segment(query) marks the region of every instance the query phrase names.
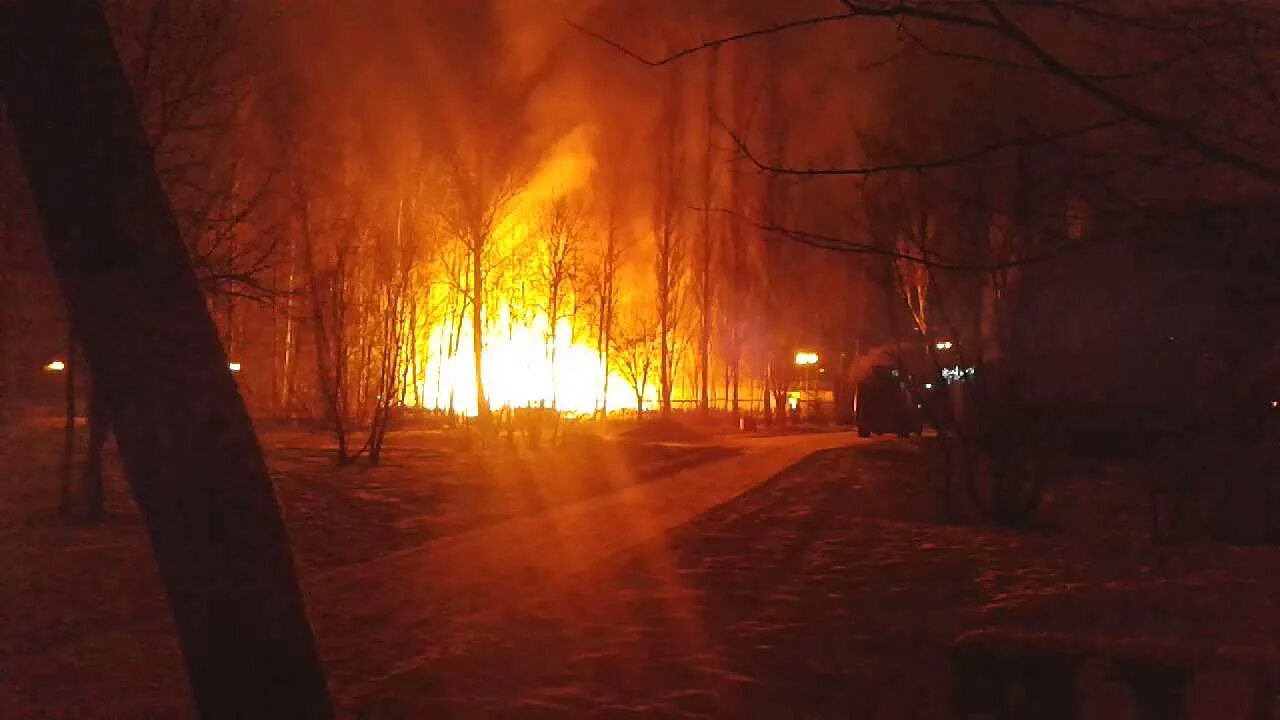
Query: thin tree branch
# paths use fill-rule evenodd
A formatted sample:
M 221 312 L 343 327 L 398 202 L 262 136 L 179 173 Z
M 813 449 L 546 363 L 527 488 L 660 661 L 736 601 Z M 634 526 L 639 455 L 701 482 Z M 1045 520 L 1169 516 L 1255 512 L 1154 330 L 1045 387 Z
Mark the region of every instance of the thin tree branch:
M 938 270 L 973 272 L 994 272 L 1049 260 L 1069 250 L 1100 244 L 1100 240 L 1076 242 L 1072 243 L 1064 242 L 1038 253 L 986 263 L 971 263 L 952 261 L 938 258 L 935 254 L 917 255 L 871 243 L 854 241 L 836 236 L 800 230 L 754 219 L 731 209 L 722 208 L 696 209 L 700 211 L 717 213 L 731 217 L 760 231 L 815 248 L 845 253 L 874 255 L 907 262 Z
M 721 122 L 722 128 L 731 139 L 742 157 L 749 161 L 760 171 L 773 174 L 803 176 L 854 176 L 863 177 L 896 172 L 939 169 L 967 164 L 1003 150 L 1030 145 L 1046 143 L 1082 136 L 1101 130 L 1122 126 L 1130 121 L 1125 118 L 1114 118 L 1067 130 L 1049 133 L 1035 134 L 993 143 L 955 155 L 928 160 L 902 162 L 850 167 L 819 167 L 799 168 L 777 165 L 759 159 L 750 149 L 746 142 Z
M 598 32 L 566 18 L 565 22 L 576 30 L 605 44 L 638 62 L 653 67 L 663 66 L 688 56 L 735 42 L 794 30 L 847 20 L 855 16 L 854 12 L 809 17 L 725 36 L 682 49 L 671 54 L 654 59 L 648 58 L 628 48 L 624 45 Z
M 990 0 L 981 0 L 998 24 L 997 32 L 1011 39 L 1044 65 L 1047 71 L 1065 80 L 1096 100 L 1161 133 L 1176 137 L 1192 149 L 1210 159 L 1236 168 L 1272 184 L 1280 185 L 1280 170 L 1239 154 L 1210 141 L 1172 120 L 1129 101 L 1081 75 L 1045 49 L 1008 18 L 998 5 Z
M 980 29 L 1004 38 L 1020 47 L 1040 63 L 1046 72 L 1067 82 L 1102 104 L 1159 133 L 1175 137 L 1191 149 L 1209 159 L 1236 169 L 1273 185 L 1280 185 L 1280 169 L 1241 154 L 1210 140 L 1172 119 L 1125 99 L 1064 62 L 1041 46 L 1007 16 L 995 0 L 978 0 L 991 19 L 983 18 L 898 2 L 891 5 L 877 6 L 849 0 L 841 0 L 849 12 L 809 17 L 728 35 L 696 44 L 655 59 L 648 58 L 597 32 L 567 19 L 568 24 L 583 33 L 648 66 L 661 66 L 710 49 L 752 38 L 783 33 L 798 29 L 865 18 L 889 19 L 900 23 L 905 17 Z M 1110 21 L 1122 20 L 1127 24 L 1143 27 L 1137 19 L 1111 15 L 1098 15 Z M 1049 7 L 1079 11 L 1077 6 L 1060 3 L 1045 3 Z M 838 173 L 800 171 L 792 174 L 867 174 L 862 172 Z

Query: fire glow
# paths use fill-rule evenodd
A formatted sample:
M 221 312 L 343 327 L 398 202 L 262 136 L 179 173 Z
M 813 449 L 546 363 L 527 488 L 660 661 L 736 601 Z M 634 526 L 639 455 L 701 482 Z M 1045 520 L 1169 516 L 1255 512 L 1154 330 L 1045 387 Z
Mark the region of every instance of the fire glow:
M 568 317 L 561 317 L 553 325 L 546 311 L 526 296 L 534 278 L 529 263 L 519 266 L 493 288 L 487 288 L 484 313 L 487 317 L 483 339 L 482 372 L 486 400 L 491 408 L 553 407 L 566 414 L 591 414 L 606 406 L 610 411 L 636 409 L 635 390 L 616 372 L 610 372 L 606 398 L 604 384 L 606 369 L 603 354 Z M 512 203 L 505 217 L 497 225 L 493 239 L 499 257 L 518 257 L 522 246 L 530 253 L 529 262 L 540 262 L 537 247 L 540 215 L 555 198 L 579 192 L 589 185 L 595 165 L 592 131 L 581 126 L 561 139 Z M 416 351 L 419 357 L 416 396 L 423 407 L 473 416 L 478 412 L 471 318 L 465 315 L 435 323 L 419 341 Z M 582 301 L 569 287 L 566 307 Z M 646 389 L 646 403 L 656 401 L 656 389 Z M 466 279 L 457 277 L 451 287 L 465 285 Z M 513 302 L 521 296 L 525 303 Z
M 544 313 L 524 322 L 513 319 L 509 307 L 504 306 L 494 327 L 489 328 L 484 341 L 484 379 L 486 396 L 492 408 L 554 407 L 565 413 L 590 414 L 602 407 L 604 368 L 600 353 L 588 344 L 574 341 L 570 323 L 564 318 L 559 322 L 553 340 L 548 340 L 548 321 Z M 477 411 L 475 380 L 470 327 L 465 321 L 460 329 L 445 323 L 434 327 L 429 338 L 430 357 L 434 358 L 427 366 L 420 382 L 420 395 L 424 407 L 475 415 Z M 615 373 L 611 373 L 606 406 L 611 410 L 636 409 L 636 400 L 632 388 Z M 555 368 L 553 377 L 550 347 L 555 346 Z M 460 349 L 451 355 L 446 351 L 451 341 Z

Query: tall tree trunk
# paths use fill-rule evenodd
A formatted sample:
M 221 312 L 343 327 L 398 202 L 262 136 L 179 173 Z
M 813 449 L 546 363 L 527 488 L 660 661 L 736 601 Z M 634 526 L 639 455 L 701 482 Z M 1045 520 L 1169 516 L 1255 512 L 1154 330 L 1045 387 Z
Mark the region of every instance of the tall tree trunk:
M 101 382 L 131 489 L 150 538 L 187 664 L 196 712 L 204 718 L 262 717 L 329 718 L 333 715 L 324 677 L 306 616 L 285 528 L 253 426 L 232 375 L 173 215 L 152 164 L 152 155 L 100 5 L 92 0 L 20 0 L 0 6 L 0 86 L 44 231 L 45 242 L 88 366 Z
M 729 247 L 727 254 L 730 264 L 727 302 L 722 303 L 727 321 L 729 340 L 727 349 L 729 354 L 728 362 L 731 385 L 729 391 L 731 398 L 731 410 L 735 425 L 740 417 L 740 385 L 742 346 L 742 311 L 744 254 L 748 251 L 744 245 L 740 247 Z M 739 211 L 741 200 L 741 188 L 737 179 L 737 173 L 731 170 L 728 179 L 729 186 L 728 193 L 730 206 L 735 212 Z
M 326 299 L 332 299 L 340 290 L 337 286 L 331 290 L 328 298 L 322 293 L 315 263 L 315 248 L 310 226 L 309 200 L 302 198 L 300 205 L 303 247 L 303 261 L 311 297 L 311 310 L 318 382 L 335 435 L 338 447 L 337 463 L 344 465 L 347 461 L 347 449 L 345 419 L 342 398 L 344 392 L 341 365 L 341 353 L 344 348 L 339 340 L 339 352 L 331 360 L 330 355 L 334 346 L 331 341 L 329 324 L 325 317 Z M 339 316 L 333 324 L 340 338 L 342 320 Z M 339 267 L 337 284 L 341 282 L 341 265 Z M 340 306 L 342 301 L 337 299 L 333 305 Z
M 74 325 L 68 317 L 68 333 L 66 347 L 66 359 L 64 371 L 64 439 L 60 471 L 60 488 L 59 513 L 64 516 L 70 516 L 72 512 L 72 479 L 74 472 L 74 464 L 76 444 L 76 373 L 77 364 Z
M 722 394 L 719 398 L 718 407 L 723 410 L 729 410 L 729 399 L 731 395 L 731 369 L 729 364 L 725 363 L 722 367 L 723 372 L 722 381 Z
M 657 306 L 660 329 L 659 396 L 662 416 L 669 417 L 672 411 L 673 379 L 673 338 L 679 307 L 684 258 L 678 224 L 678 205 L 681 189 L 682 156 L 680 152 L 681 126 L 681 91 L 679 75 L 673 70 L 667 70 L 656 140 L 655 199 L 653 221 L 657 246 L 656 261 Z
M 608 286 L 602 283 L 600 300 L 601 304 L 598 321 L 596 325 L 597 361 L 603 370 L 602 383 L 600 393 L 600 402 L 598 413 L 601 418 L 607 414 L 607 398 L 609 369 L 607 355 L 606 333 L 605 328 L 607 321 L 606 315 L 607 311 L 604 298 Z
M 356 344 L 356 384 L 354 397 L 356 405 L 353 417 L 357 419 L 357 423 L 370 415 L 369 403 L 375 382 L 374 371 L 374 343 L 378 336 L 370 322 L 372 300 L 357 296 L 354 333 Z M 357 285 L 362 281 L 357 280 Z
M 296 288 L 296 249 L 293 234 L 289 233 L 287 244 L 288 259 L 284 301 L 284 314 L 285 328 L 284 332 L 282 392 L 280 398 L 280 410 L 285 419 L 293 419 L 294 393 L 296 387 L 297 365 L 297 353 L 293 295 Z
M 609 411 L 608 398 L 610 375 L 610 358 L 609 351 L 606 346 L 603 355 L 602 365 L 603 369 L 603 377 L 601 401 L 601 417 L 607 417 Z
M 551 408 L 556 410 L 558 397 L 556 380 L 557 348 L 557 325 L 560 309 L 558 282 L 552 285 L 548 301 L 548 307 L 550 311 L 548 320 L 549 326 L 547 337 L 549 344 L 548 353 L 551 395 Z
M 740 416 L 740 358 L 736 351 L 733 360 L 733 364 L 731 370 L 732 379 L 731 398 L 731 409 L 735 422 Z
M 371 425 L 369 443 L 369 460 L 372 465 L 380 464 L 382 451 L 389 427 L 394 400 L 401 392 L 396 379 L 401 375 L 401 359 L 404 347 L 404 316 L 403 305 L 409 292 L 406 276 L 402 276 L 394 287 L 389 284 L 385 289 L 386 310 L 382 328 L 380 370 L 376 388 L 377 394 Z
M 714 247 L 712 235 L 711 210 L 713 190 L 713 175 L 714 149 L 712 138 L 714 131 L 714 120 L 715 84 L 718 52 L 713 47 L 708 56 L 705 89 L 706 115 L 706 129 L 703 177 L 703 207 L 701 213 L 701 236 L 702 243 L 699 272 L 700 278 L 699 289 L 700 329 L 698 353 L 700 394 L 698 407 L 705 418 L 709 412 L 711 323 L 712 319 L 712 264 L 714 257 Z
M 411 299 L 410 311 L 408 349 L 408 361 L 406 365 L 409 375 L 405 380 L 405 389 L 411 381 L 415 407 L 421 408 L 424 404 L 422 394 L 421 380 L 423 358 L 418 351 L 419 337 L 419 323 L 418 318 L 419 300 L 415 293 Z
M 280 312 L 273 303 L 270 314 L 270 331 L 269 346 L 270 370 L 268 404 L 270 416 L 277 419 L 280 417 L 281 380 L 283 375 L 280 362 L 281 352 Z M 276 288 L 280 286 L 277 269 L 273 274 L 272 280 Z
M 603 259 L 600 295 L 600 311 L 598 341 L 599 356 L 603 372 L 600 409 L 602 418 L 608 414 L 608 398 L 611 370 L 611 359 L 614 317 L 617 301 L 617 291 L 616 278 L 620 252 L 619 241 L 617 233 L 617 185 L 610 185 L 610 193 L 607 214 L 607 226 Z
M 293 317 L 292 302 L 290 299 L 289 304 L 290 316 L 286 326 L 286 347 L 289 354 L 289 361 L 286 365 L 284 383 L 285 395 L 282 404 L 285 418 L 291 420 L 295 418 L 298 404 L 296 399 L 298 384 L 300 343 L 295 319 Z
M 599 359 L 603 372 L 600 409 L 602 418 L 608 415 L 608 396 L 610 377 L 610 348 L 612 341 L 611 335 L 612 313 L 611 303 L 606 299 L 602 307 L 599 332 Z M 612 297 L 612 282 L 608 280 L 604 292 L 606 298 Z
M 788 306 L 785 290 L 790 279 L 790 255 L 777 242 L 766 241 L 763 248 L 762 295 L 766 320 L 763 329 L 767 377 L 766 394 L 772 392 L 772 419 L 785 424 L 787 418 L 785 392 L 780 392 L 782 367 L 776 360 L 789 354 L 794 349 L 786 346 L 791 334 L 782 309 Z M 762 97 L 766 110 L 765 115 L 764 140 L 770 157 L 785 157 L 789 131 L 787 111 L 783 101 L 782 88 L 778 73 L 768 73 Z M 760 187 L 763 196 L 760 200 L 760 212 L 767 224 L 781 226 L 786 224 L 783 177 L 770 173 L 765 175 Z M 768 40 L 766 46 L 767 63 L 772 66 L 781 61 L 782 51 L 776 37 Z
M 85 492 L 86 516 L 91 520 L 100 519 L 105 513 L 105 500 L 103 470 L 103 454 L 110 431 L 110 426 L 106 408 L 106 401 L 101 383 L 95 378 L 90 379 L 90 402 L 88 418 L 88 442 L 82 476 L 82 482 Z
M 660 324 L 660 395 L 661 412 L 664 417 L 670 417 L 672 409 L 672 384 L 670 336 L 670 330 L 668 318 L 668 311 L 665 302 L 661 311 L 662 317 Z
M 773 411 L 771 404 L 771 391 L 772 368 L 771 364 L 766 364 L 766 374 L 762 385 L 763 411 L 764 421 L 767 426 L 772 425 L 774 420 Z
M 730 253 L 731 259 L 728 301 L 724 303 L 729 338 L 728 343 L 728 372 L 730 379 L 730 387 L 726 390 L 731 399 L 731 412 L 736 425 L 741 413 L 740 398 L 742 347 L 742 312 L 741 308 L 743 277 L 741 256 L 746 248 L 732 248 Z M 735 183 L 731 193 L 731 202 L 736 204 L 737 188 Z
M 478 230 L 473 240 L 472 255 L 472 327 L 477 419 L 482 432 L 487 432 L 490 425 L 490 409 L 484 388 L 483 375 L 483 327 L 484 291 L 483 283 L 484 277 L 482 264 L 483 256 L 483 243 L 487 240 Z

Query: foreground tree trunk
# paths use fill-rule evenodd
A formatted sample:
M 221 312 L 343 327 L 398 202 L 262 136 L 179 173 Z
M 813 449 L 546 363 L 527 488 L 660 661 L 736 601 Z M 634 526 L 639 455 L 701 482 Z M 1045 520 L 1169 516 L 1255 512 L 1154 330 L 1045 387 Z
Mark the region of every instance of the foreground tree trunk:
M 44 231 L 45 242 L 88 365 L 102 387 L 131 489 L 150 537 L 189 671 L 196 712 L 204 718 L 261 717 L 328 718 L 333 713 L 304 608 L 285 529 L 253 427 L 235 384 L 167 200 L 151 164 L 151 154 L 99 4 L 93 0 L 22 0 L 0 5 L 0 86 Z

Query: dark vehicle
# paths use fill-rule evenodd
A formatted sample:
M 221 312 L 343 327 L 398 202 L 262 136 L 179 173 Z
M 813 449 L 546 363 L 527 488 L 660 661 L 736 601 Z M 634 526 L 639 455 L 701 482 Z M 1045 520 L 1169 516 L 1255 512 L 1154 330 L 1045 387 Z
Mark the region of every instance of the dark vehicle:
M 921 434 L 923 429 L 921 416 L 915 399 L 897 370 L 893 366 L 879 365 L 873 367 L 871 373 L 858 384 L 856 400 L 856 422 L 860 436 L 865 438 L 874 434 L 893 433 L 903 438 L 913 434 Z

